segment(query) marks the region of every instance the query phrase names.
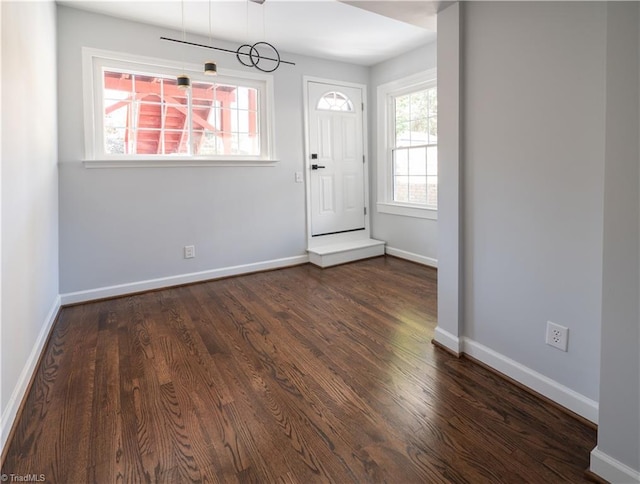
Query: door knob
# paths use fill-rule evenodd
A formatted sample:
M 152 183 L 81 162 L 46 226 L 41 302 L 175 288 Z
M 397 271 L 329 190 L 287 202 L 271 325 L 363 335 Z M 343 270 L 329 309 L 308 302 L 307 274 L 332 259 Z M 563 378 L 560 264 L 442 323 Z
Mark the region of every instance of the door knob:
M 312 171 L 313 170 L 323 169 L 327 167 L 325 166 L 324 166 L 316 164 L 312 164 L 311 167 Z

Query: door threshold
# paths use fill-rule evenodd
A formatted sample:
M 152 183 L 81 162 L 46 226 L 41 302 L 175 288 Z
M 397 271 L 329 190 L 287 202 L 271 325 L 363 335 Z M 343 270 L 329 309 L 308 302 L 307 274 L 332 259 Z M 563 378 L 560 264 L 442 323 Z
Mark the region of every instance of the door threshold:
M 373 239 L 364 239 L 347 241 L 333 243 L 307 249 L 311 263 L 320 267 L 327 267 L 363 259 L 384 255 L 385 251 L 385 242 Z

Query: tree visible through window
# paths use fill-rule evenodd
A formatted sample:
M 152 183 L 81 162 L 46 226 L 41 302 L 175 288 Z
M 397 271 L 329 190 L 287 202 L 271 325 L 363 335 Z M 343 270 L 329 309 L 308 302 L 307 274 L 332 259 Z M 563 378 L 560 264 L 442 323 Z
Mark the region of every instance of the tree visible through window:
M 392 157 L 393 187 L 393 201 L 421 205 L 431 208 L 437 208 L 437 95 L 436 86 L 392 97 L 393 119 L 393 144 L 391 148 Z

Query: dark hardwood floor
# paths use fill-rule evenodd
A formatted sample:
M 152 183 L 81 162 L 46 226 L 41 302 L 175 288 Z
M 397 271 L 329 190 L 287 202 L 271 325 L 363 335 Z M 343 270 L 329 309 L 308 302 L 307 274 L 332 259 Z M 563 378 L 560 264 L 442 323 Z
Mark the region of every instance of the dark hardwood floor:
M 307 265 L 64 308 L 55 327 L 6 456 L 2 474 L 43 474 L 50 483 L 166 482 L 254 482 L 525 483 L 583 482 L 590 452 L 596 442 L 596 431 L 468 360 L 455 358 L 430 344 L 436 320 L 436 270 L 393 258 L 382 257 L 323 270 Z

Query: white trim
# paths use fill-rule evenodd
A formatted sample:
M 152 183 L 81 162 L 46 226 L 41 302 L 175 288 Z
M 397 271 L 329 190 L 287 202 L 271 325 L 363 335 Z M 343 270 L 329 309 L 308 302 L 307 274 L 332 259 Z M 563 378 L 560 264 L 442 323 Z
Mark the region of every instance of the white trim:
M 437 77 L 437 68 L 432 68 L 408 76 L 403 78 L 392 81 L 378 86 L 378 92 L 383 92 L 396 95 L 400 95 L 409 93 L 417 89 L 423 84 L 436 81 Z
M 5 409 L 0 418 L 0 449 L 4 449 L 10 432 L 20 406 L 24 398 L 40 357 L 46 345 L 48 336 L 55 321 L 61 306 L 61 297 L 57 295 L 45 319 L 39 334 L 20 375 Z
M 197 272 L 159 278 L 92 289 L 64 294 L 60 296 L 62 305 L 72 304 L 156 289 L 226 277 L 260 271 L 282 268 L 309 262 L 308 255 L 297 256 L 253 263 Z
M 462 151 L 461 133 L 461 77 L 462 11 L 465 2 L 456 2 L 442 10 L 437 14 L 438 32 L 437 52 L 438 64 L 438 213 L 437 240 L 438 271 L 437 298 L 439 327 L 445 328 L 449 333 L 457 335 L 463 333 L 463 262 L 464 242 L 462 238 L 463 219 L 462 214 L 461 177 L 463 170 L 461 155 Z
M 0 337 L 2 337 L 2 297 L 3 293 L 2 288 L 2 281 L 3 277 L 1 277 L 2 271 L 2 225 L 2 184 L 0 179 Z M 2 455 L 6 441 L 4 426 L 5 428 L 5 416 L 3 413 L 0 417 L 0 455 Z M 0 58 L 0 93 L 2 93 L 2 83 L 4 78 L 2 74 L 2 67 L 3 63 Z M 2 146 L 2 135 L 4 131 L 1 126 L 2 122 L 0 115 L 0 153 L 3 153 Z M 2 28 L 2 5 L 0 5 L 0 32 Z M 3 96 L 0 94 L 0 113 L 2 113 L 2 100 Z M 2 362 L 0 357 L 0 377 L 2 374 Z M 7 410 L 11 408 L 11 400 L 9 400 L 9 404 L 5 407 Z M 15 413 L 11 418 L 12 422 L 15 417 Z M 7 415 L 11 415 L 10 411 Z M 8 431 L 6 433 L 8 436 Z
M 390 128 L 390 121 L 392 114 L 391 102 L 393 97 L 409 93 L 419 89 L 425 89 L 436 86 L 437 80 L 437 70 L 433 68 L 387 83 L 377 86 L 377 140 L 377 188 L 378 212 L 398 215 L 413 216 L 423 218 L 432 218 L 418 215 L 420 209 L 425 210 L 438 211 L 428 207 L 411 207 L 415 210 L 404 209 L 405 205 L 393 201 L 393 182 L 391 174 L 391 147 L 394 143 L 394 134 Z M 386 205 L 389 211 L 384 211 Z M 390 206 L 397 206 L 395 210 Z
M 144 69 L 151 70 L 157 74 L 174 75 L 178 72 L 187 73 L 195 81 L 212 82 L 212 78 L 203 74 L 201 65 L 170 60 L 92 48 L 82 47 L 85 158 L 85 167 L 91 166 L 86 163 L 94 163 L 99 166 L 111 168 L 124 166 L 127 160 L 137 164 L 137 167 L 157 166 L 167 166 L 158 160 L 165 160 L 178 166 L 209 166 L 206 161 L 214 165 L 217 160 L 227 164 L 232 160 L 238 160 L 237 166 L 262 166 L 263 162 L 272 163 L 277 161 L 275 142 L 275 100 L 273 75 L 262 73 L 240 71 L 223 68 L 219 69 L 217 79 L 225 83 L 227 77 L 230 82 L 244 84 L 258 89 L 260 93 L 260 114 L 259 125 L 265 128 L 260 132 L 261 144 L 261 155 L 250 158 L 254 164 L 247 164 L 247 158 L 226 155 L 207 157 L 190 156 L 176 157 L 165 155 L 158 155 L 154 163 L 150 163 L 142 157 L 135 155 L 111 155 L 99 152 L 96 148 L 102 141 L 102 134 L 97 123 L 96 106 L 102 106 L 103 101 L 97 80 L 101 80 L 101 69 L 104 63 L 115 69 L 127 69 L 133 71 Z M 180 158 L 187 159 L 193 164 L 189 165 L 177 163 Z
M 305 179 L 307 241 L 308 249 L 329 243 L 333 243 L 336 234 L 326 236 L 312 237 L 311 220 L 311 199 L 309 177 L 311 158 L 309 146 L 309 119 L 308 86 L 311 82 L 316 83 L 353 88 L 361 90 L 361 100 L 363 104 L 362 115 L 362 133 L 364 164 L 364 207 L 366 211 L 364 231 L 353 232 L 358 239 L 367 239 L 371 237 L 370 224 L 371 211 L 369 207 L 370 195 L 369 191 L 370 179 L 368 141 L 368 118 L 367 111 L 368 96 L 367 85 L 365 84 L 334 80 L 312 76 L 303 76 L 303 105 L 304 127 L 304 145 L 305 159 L 303 163 L 303 168 L 306 174 Z M 351 236 L 346 236 L 350 240 Z M 322 239 L 326 239 L 325 243 Z
M 531 369 L 467 337 L 462 337 L 462 352 L 486 364 L 492 368 L 579 415 L 597 424 L 598 420 L 598 402 L 591 399 L 554 380 Z
M 424 219 L 437 220 L 438 218 L 438 213 L 436 209 L 425 207 L 403 204 L 395 202 L 378 202 L 376 206 L 379 213 L 383 213 Z
M 597 446 L 591 451 L 590 464 L 590 471 L 600 477 L 614 484 L 623 484 L 640 483 L 640 471 L 635 470 L 604 453 Z
M 462 343 L 459 337 L 452 334 L 443 329 L 439 326 L 437 326 L 434 331 L 434 341 L 443 346 L 447 348 L 457 355 L 460 355 L 462 352 Z
M 361 89 L 366 88 L 366 84 L 338 80 L 325 78 L 314 76 L 303 76 L 303 81 L 305 85 L 309 82 L 312 82 L 326 84 L 330 86 L 341 86 Z M 363 91 L 363 95 L 362 102 L 366 104 L 367 99 L 365 95 L 367 91 Z
M 279 160 L 249 160 L 245 159 L 233 160 L 218 160 L 191 158 L 183 158 L 168 159 L 164 158 L 148 159 L 124 160 L 87 160 L 83 161 L 84 167 L 89 169 L 110 168 L 171 168 L 175 167 L 179 168 L 190 167 L 271 167 L 276 166 Z
M 435 259 L 417 254 L 388 246 L 386 246 L 386 253 L 393 256 L 404 259 L 412 261 L 420 264 L 432 267 L 437 268 L 437 259 Z

